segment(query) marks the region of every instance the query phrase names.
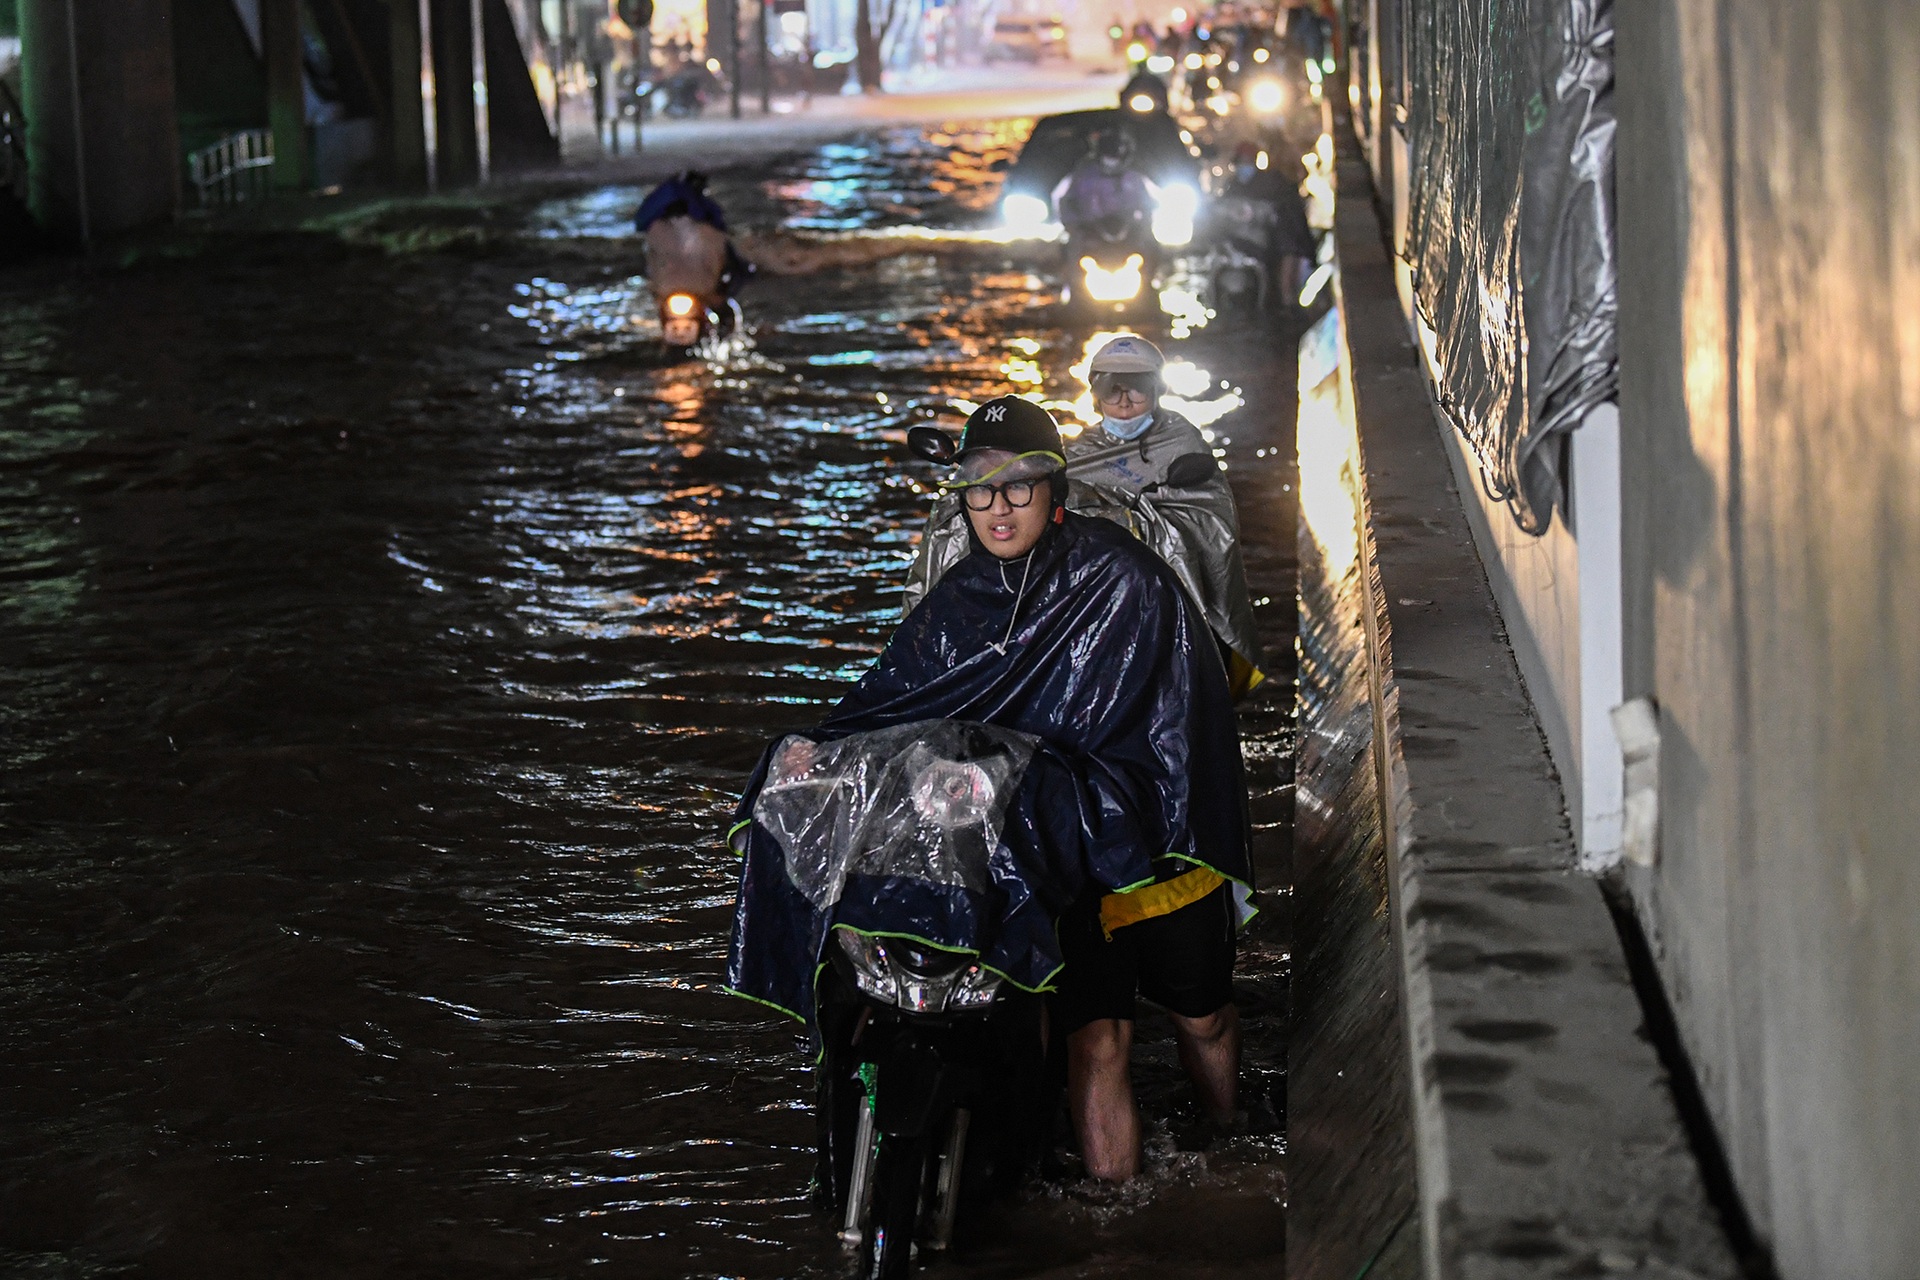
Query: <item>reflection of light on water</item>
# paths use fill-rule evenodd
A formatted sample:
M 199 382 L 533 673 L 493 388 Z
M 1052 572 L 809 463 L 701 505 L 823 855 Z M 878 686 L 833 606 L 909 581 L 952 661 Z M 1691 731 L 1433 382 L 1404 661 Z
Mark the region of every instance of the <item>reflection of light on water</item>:
M 1321 550 L 1328 578 L 1338 582 L 1357 562 L 1359 553 L 1353 439 L 1338 410 L 1338 382 L 1330 377 L 1301 398 L 1298 431 L 1299 497 L 1303 516 Z
M 1206 308 L 1196 293 L 1183 285 L 1171 284 L 1159 291 L 1160 308 L 1168 317 L 1171 336 L 1177 340 L 1186 338 L 1195 330 L 1204 327 L 1213 316 L 1213 312 Z
M 1162 404 L 1184 415 L 1202 430 L 1202 434 L 1212 443 L 1214 436 L 1207 429 L 1226 415 L 1244 405 L 1245 400 L 1238 390 L 1221 384 L 1213 398 L 1204 398 L 1216 390 L 1216 384 L 1210 372 L 1186 360 L 1175 360 L 1168 363 L 1162 371 L 1168 392 L 1162 399 Z
M 1000 366 L 1002 374 L 1012 383 L 1039 386 L 1044 382 L 1044 376 L 1037 362 L 1028 358 L 1014 356 Z
M 1162 377 L 1169 392 L 1178 396 L 1190 398 L 1201 396 L 1211 389 L 1213 381 L 1210 373 L 1186 360 L 1173 360 L 1163 366 Z
M 1216 399 L 1200 400 L 1171 395 L 1163 397 L 1162 404 L 1188 418 L 1206 434 L 1206 429 L 1223 417 L 1244 405 L 1244 397 L 1236 390 L 1228 389 Z

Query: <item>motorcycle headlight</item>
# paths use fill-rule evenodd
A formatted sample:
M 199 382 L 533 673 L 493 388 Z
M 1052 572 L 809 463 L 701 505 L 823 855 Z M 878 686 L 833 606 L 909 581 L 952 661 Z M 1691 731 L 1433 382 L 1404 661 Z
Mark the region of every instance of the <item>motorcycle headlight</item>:
M 669 315 L 678 318 L 692 315 L 696 305 L 696 299 L 690 295 L 682 293 L 676 293 L 669 296 L 666 301 L 666 307 Z
M 907 1012 L 935 1014 L 958 1010 L 990 1006 L 1003 979 L 982 966 L 976 956 L 921 947 L 902 939 L 869 937 L 844 928 L 836 930 L 840 945 L 849 961 L 857 988 L 870 997 Z
M 970 966 L 961 976 L 948 1000 L 948 1009 L 965 1009 L 986 1007 L 992 1003 L 1003 981 L 1000 976 L 976 963 Z
M 864 993 L 888 1004 L 895 1003 L 897 988 L 890 958 L 880 940 L 845 929 L 836 929 L 838 941 L 849 962 L 856 986 Z
M 1003 198 L 1001 209 L 1004 222 L 1012 230 L 1023 233 L 1031 234 L 1040 232 L 1048 223 L 1051 215 L 1050 202 L 1037 196 L 1025 193 L 1012 193 Z
M 1155 109 L 1155 101 L 1150 95 L 1143 93 L 1133 95 L 1129 100 L 1128 105 L 1132 111 L 1142 114 L 1150 114 Z
M 1273 114 L 1281 109 L 1284 97 L 1282 85 L 1276 80 L 1262 79 L 1253 85 L 1247 98 L 1254 111 L 1263 114 Z
M 991 812 L 996 792 L 990 776 L 979 764 L 942 760 L 929 766 L 912 788 L 912 801 L 921 818 L 946 831 L 983 823 Z
M 1148 51 L 1144 45 L 1138 42 L 1134 42 L 1127 47 L 1127 54 L 1130 62 L 1137 63 L 1145 61 L 1149 56 Z
M 1104 268 L 1093 257 L 1083 257 L 1080 262 L 1087 295 L 1095 301 L 1105 303 L 1122 303 L 1132 301 L 1140 292 L 1144 284 L 1142 255 L 1130 254 L 1123 264 L 1113 269 Z
M 1168 55 L 1155 55 L 1148 58 L 1146 65 L 1148 72 L 1157 75 L 1163 75 L 1172 71 L 1174 67 L 1174 59 Z

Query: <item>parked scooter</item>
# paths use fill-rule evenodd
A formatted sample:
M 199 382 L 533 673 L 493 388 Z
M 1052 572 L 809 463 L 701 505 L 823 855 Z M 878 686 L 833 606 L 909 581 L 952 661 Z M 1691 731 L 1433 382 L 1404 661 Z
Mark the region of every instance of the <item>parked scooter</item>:
M 714 77 L 706 67 L 690 61 L 681 65 L 662 83 L 652 88 L 656 109 L 670 118 L 696 118 L 702 115 L 708 99 L 708 89 L 714 85 Z

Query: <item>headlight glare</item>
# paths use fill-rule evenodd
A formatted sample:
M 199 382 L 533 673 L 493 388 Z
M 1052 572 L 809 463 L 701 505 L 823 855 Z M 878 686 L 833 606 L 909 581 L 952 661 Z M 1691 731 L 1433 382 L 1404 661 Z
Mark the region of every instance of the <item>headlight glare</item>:
M 1010 229 L 1024 233 L 1037 233 L 1046 226 L 1050 219 L 1051 213 L 1049 202 L 1039 197 L 1025 193 L 1015 193 L 1005 196 L 1001 205 L 1003 220 Z
M 1191 243 L 1199 200 L 1198 189 L 1182 184 L 1174 184 L 1163 188 L 1152 221 L 1152 234 L 1159 244 L 1169 247 L 1180 247 Z

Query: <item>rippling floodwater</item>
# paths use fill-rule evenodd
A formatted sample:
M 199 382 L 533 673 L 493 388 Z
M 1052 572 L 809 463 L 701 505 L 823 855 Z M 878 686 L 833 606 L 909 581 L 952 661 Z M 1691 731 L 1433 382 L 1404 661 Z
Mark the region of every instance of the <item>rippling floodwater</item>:
M 106 274 L 47 268 L 0 279 L 0 1269 L 47 1276 L 505 1274 L 765 1277 L 837 1273 L 841 1254 L 807 1204 L 810 1081 L 793 1030 L 711 990 L 722 968 L 735 869 L 719 840 L 738 785 L 767 737 L 813 721 L 885 640 L 923 500 L 903 437 L 927 404 L 1026 384 L 1068 400 L 1088 333 L 1064 326 L 1044 267 L 990 251 L 895 256 L 858 268 L 756 283 L 747 300 L 757 340 L 714 364 L 663 365 L 631 310 L 640 286 L 607 248 L 633 193 L 588 192 L 521 209 L 516 233 L 477 252 L 386 255 L 317 236 L 264 236 Z M 1280 1237 L 1279 1140 L 1250 1138 L 1204 1156 L 1172 1154 L 1161 1135 L 1152 1178 L 1117 1201 L 1054 1190 L 1000 1213 L 993 1237 L 942 1275 L 1275 1274 Z M 1283 874 L 1292 602 L 1291 341 L 1214 327 L 1177 345 L 1242 407 L 1215 423 L 1243 498 L 1250 568 L 1278 680 L 1242 715 L 1268 874 Z M 990 160 L 1019 140 L 1018 125 L 885 132 L 721 180 L 722 195 L 754 225 L 854 231 L 899 221 L 960 225 L 992 198 Z M 1285 940 L 1270 926 L 1248 939 L 1241 968 L 1256 1086 L 1278 1070 Z M 1163 1123 L 1178 1103 L 1170 1045 L 1143 1023 L 1142 1097 Z

